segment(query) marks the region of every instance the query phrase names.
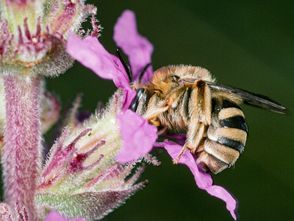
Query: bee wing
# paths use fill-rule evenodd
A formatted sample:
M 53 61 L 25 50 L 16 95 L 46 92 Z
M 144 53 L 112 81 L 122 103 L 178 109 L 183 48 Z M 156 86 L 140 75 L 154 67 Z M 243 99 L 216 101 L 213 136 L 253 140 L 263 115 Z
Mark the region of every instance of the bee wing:
M 275 112 L 279 113 L 284 114 L 287 112 L 287 108 L 283 106 L 277 102 L 271 99 L 266 96 L 253 93 L 242 89 L 236 88 L 229 86 L 212 82 L 206 82 L 209 86 L 212 89 L 225 92 L 234 94 L 235 95 L 240 97 L 243 101 L 246 104 L 265 109 Z

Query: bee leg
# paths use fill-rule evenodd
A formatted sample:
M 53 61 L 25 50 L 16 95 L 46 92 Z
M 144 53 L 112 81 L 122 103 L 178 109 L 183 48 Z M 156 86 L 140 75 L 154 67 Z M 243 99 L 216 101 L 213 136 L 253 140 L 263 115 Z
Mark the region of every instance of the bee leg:
M 177 106 L 181 98 L 181 95 L 185 92 L 185 88 L 181 86 L 180 86 L 176 88 L 171 92 L 167 95 L 165 101 L 167 106 L 174 108 Z
M 203 81 L 198 81 L 196 82 L 195 83 L 195 87 L 192 92 L 191 94 L 191 98 L 189 110 L 190 121 L 188 126 L 187 139 L 186 143 L 187 142 L 193 147 L 190 151 L 195 152 L 206 133 L 207 126 L 211 124 L 211 95 L 210 90 L 207 84 Z
M 167 110 L 168 110 L 169 106 L 168 107 L 165 103 L 165 101 L 162 101 L 155 93 L 150 99 L 149 104 L 148 102 L 148 107 L 145 109 L 147 110 L 143 116 L 143 117 L 149 121 L 153 120 L 151 119 L 156 119 L 158 116 L 159 115 Z
M 177 157 L 174 162 L 177 163 L 179 162 L 180 158 L 187 149 L 194 153 L 196 152 L 206 134 L 207 127 L 211 124 L 211 93 L 209 88 L 207 84 L 203 81 L 196 81 L 193 86 L 193 90 L 191 94 L 189 110 L 190 122 L 189 120 L 187 135 L 187 139 L 185 144 Z
M 159 118 L 151 118 L 153 119 L 149 119 L 149 123 L 153 125 L 153 126 L 160 127 L 158 132 L 157 135 L 159 136 L 165 134 L 168 128 L 166 127 L 162 127 L 161 122 L 157 119 Z
M 161 125 L 159 120 L 156 118 L 151 118 L 153 119 L 149 119 L 149 123 L 157 127 L 159 127 Z
M 195 153 L 201 142 L 205 134 L 206 130 L 206 126 L 202 123 L 200 123 L 200 125 L 198 127 L 195 135 L 192 139 L 192 140 L 188 146 L 192 147 L 190 149 L 190 151 L 193 153 Z
M 208 85 L 205 83 L 203 90 L 203 103 L 202 112 L 204 116 L 205 120 L 205 125 L 210 125 L 211 123 L 212 104 L 211 103 L 211 91 Z
M 190 145 L 186 143 L 185 144 L 182 148 L 178 155 L 173 161 L 174 164 L 178 164 L 180 160 L 180 159 L 187 149 L 188 150 L 192 148 L 188 146 Z
M 180 88 L 175 89 L 172 93 L 168 94 L 165 100 L 160 99 L 157 95 L 153 95 L 150 99 L 147 109 L 149 111 L 144 114 L 144 117 L 150 121 L 153 118 L 157 118 L 157 116 L 166 111 L 170 108 L 174 106 L 176 106 L 179 101 L 180 97 L 180 94 L 185 92 L 183 91 L 186 89 L 178 87 Z
M 176 164 L 178 163 L 181 157 L 185 152 L 187 150 L 188 150 L 193 153 L 195 153 L 197 149 L 202 141 L 205 134 L 206 128 L 206 126 L 202 123 L 200 123 L 197 127 L 197 129 L 192 131 L 191 133 L 187 133 L 187 138 L 186 142 L 181 150 L 178 155 L 173 162 Z M 192 135 L 192 139 L 188 139 L 191 137 L 188 137 Z M 194 136 L 193 137 L 192 134 L 193 132 Z
M 192 88 L 195 93 L 194 94 L 194 98 L 191 103 L 199 105 L 199 107 L 196 107 L 197 111 L 198 111 L 200 116 L 199 120 L 207 125 L 211 125 L 211 114 L 212 110 L 211 105 L 211 92 L 210 88 L 206 82 L 202 80 L 197 80 L 191 81 L 194 79 L 183 79 L 182 81 L 182 85 L 186 88 Z M 191 109 L 195 109 L 195 106 L 191 107 L 189 108 Z

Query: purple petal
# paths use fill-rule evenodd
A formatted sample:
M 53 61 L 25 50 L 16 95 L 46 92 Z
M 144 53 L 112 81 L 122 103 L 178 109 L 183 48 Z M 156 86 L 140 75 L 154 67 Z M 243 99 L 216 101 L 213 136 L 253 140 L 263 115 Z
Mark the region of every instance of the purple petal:
M 93 71 L 102 78 L 109 79 L 113 80 L 116 86 L 120 88 L 129 88 L 129 80 L 127 75 L 119 59 L 115 56 L 107 52 L 100 42 L 99 42 L 97 38 L 89 36 L 81 40 L 78 36 L 72 34 L 68 37 L 67 48 L 67 52 L 74 58 L 84 65 Z
M 136 95 L 136 92 L 129 87 L 125 87 L 127 88 L 124 88 L 124 102 L 122 106 L 122 110 L 127 110 L 130 106 L 132 102 Z
M 136 160 L 146 155 L 152 149 L 153 145 L 157 138 L 157 129 L 153 126 L 148 123 L 147 120 L 140 116 L 130 110 L 128 110 L 120 114 L 119 114 L 117 118 L 119 123 L 122 140 L 122 146 L 116 158 L 117 161 L 121 163 L 125 163 Z
M 79 218 L 71 219 L 65 218 L 58 213 L 59 212 L 51 211 L 47 216 L 45 220 L 46 221 L 85 221 L 85 219 Z
M 221 186 L 213 185 L 213 181 L 211 176 L 207 173 L 204 172 L 200 170 L 199 169 L 193 156 L 189 151 L 186 151 L 182 156 L 179 161 L 182 164 L 186 165 L 190 170 L 193 173 L 196 184 L 199 188 L 204 190 L 208 192 L 209 194 L 218 198 L 222 200 L 226 203 L 226 207 L 229 212 L 230 212 L 232 216 L 236 221 L 236 214 L 235 212 L 237 203 L 233 196 L 226 190 L 222 187 Z M 172 158 L 175 159 L 178 155 L 182 147 L 182 146 L 179 145 L 170 141 L 164 141 L 166 142 L 159 143 L 158 146 L 164 147 Z
M 125 10 L 119 18 L 114 28 L 114 39 L 118 46 L 122 48 L 125 54 L 128 55 L 130 63 L 134 77 L 134 80 L 137 80 L 140 74 L 146 65 L 151 63 L 151 56 L 153 51 L 153 47 L 151 43 L 146 38 L 142 36 L 138 33 L 137 28 L 135 14 L 129 10 Z M 149 80 L 152 75 L 152 67 L 150 66 L 146 71 L 142 80 L 145 82 Z

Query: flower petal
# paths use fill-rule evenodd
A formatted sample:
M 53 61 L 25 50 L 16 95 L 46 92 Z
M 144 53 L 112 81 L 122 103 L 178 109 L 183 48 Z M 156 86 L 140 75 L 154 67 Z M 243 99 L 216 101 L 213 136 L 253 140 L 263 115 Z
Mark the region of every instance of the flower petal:
M 129 87 L 125 87 L 127 88 L 124 88 L 123 93 L 124 91 L 124 102 L 122 106 L 122 109 L 123 111 L 128 109 L 130 106 L 132 102 L 136 95 L 136 92 Z
M 129 10 L 125 10 L 118 20 L 114 28 L 114 39 L 118 46 L 122 48 L 125 54 L 128 55 L 133 74 L 134 80 L 138 80 L 140 74 L 147 64 L 151 64 L 151 56 L 153 51 L 153 47 L 151 43 L 144 37 L 138 33 L 137 28 L 135 14 Z M 150 65 L 147 69 L 142 80 L 143 82 L 147 81 L 151 78 L 152 74 L 152 68 Z
M 146 155 L 152 149 L 153 145 L 157 138 L 157 128 L 149 124 L 146 119 L 138 115 L 130 110 L 128 110 L 120 114 L 119 114 L 117 118 L 119 123 L 121 136 L 122 136 L 122 146 L 116 158 L 117 161 L 121 163 L 125 163 L 136 160 Z
M 102 78 L 109 79 L 113 80 L 116 86 L 120 88 L 124 88 L 129 87 L 129 80 L 127 75 L 119 59 L 115 56 L 107 52 L 100 42 L 99 42 L 97 38 L 89 36 L 81 40 L 77 35 L 71 34 L 68 39 L 67 46 L 67 51 L 70 55 L 81 63 L 85 66 L 89 68 Z
M 79 218 L 75 219 L 71 219 L 65 218 L 58 213 L 59 212 L 51 211 L 46 218 L 45 221 L 85 221 L 85 219 Z
M 190 170 L 194 176 L 196 184 L 199 188 L 204 190 L 208 192 L 209 194 L 218 198 L 222 200 L 226 203 L 226 207 L 229 212 L 230 212 L 232 216 L 236 221 L 236 209 L 237 203 L 233 196 L 226 190 L 222 187 L 221 186 L 213 185 L 213 181 L 211 176 L 207 173 L 204 172 L 199 169 L 193 156 L 189 151 L 186 151 L 181 157 L 179 161 L 182 164 L 186 165 Z M 172 158 L 175 159 L 178 155 L 182 147 L 182 146 L 170 141 L 165 141 L 163 142 L 158 144 L 157 146 L 162 147 L 164 147 Z

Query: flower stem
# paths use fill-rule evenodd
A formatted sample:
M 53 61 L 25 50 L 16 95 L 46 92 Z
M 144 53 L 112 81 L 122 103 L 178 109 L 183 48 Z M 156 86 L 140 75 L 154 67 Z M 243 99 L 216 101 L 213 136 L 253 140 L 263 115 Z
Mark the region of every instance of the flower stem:
M 4 131 L 4 148 L 2 156 L 2 160 L 5 191 L 5 200 L 15 211 L 18 216 L 18 220 L 28 220 L 33 221 L 37 220 L 36 209 L 34 203 L 34 197 L 36 184 L 36 180 L 38 176 L 40 164 L 40 145 L 41 138 L 40 127 L 40 104 L 41 82 L 40 77 L 21 77 L 14 75 L 9 75 L 4 77 L 4 84 L 6 107 L 6 123 Z

